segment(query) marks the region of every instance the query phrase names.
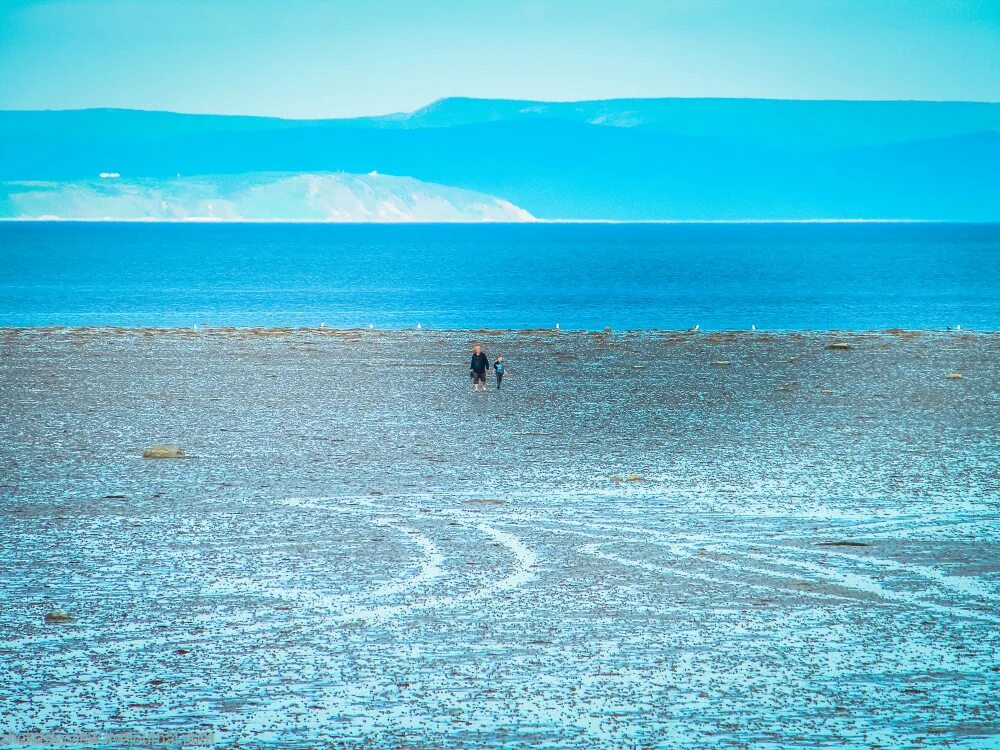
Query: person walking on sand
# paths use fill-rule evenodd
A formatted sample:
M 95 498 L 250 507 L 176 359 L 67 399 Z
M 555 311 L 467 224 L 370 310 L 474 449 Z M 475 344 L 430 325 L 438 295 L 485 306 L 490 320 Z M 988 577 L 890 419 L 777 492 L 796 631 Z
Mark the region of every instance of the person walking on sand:
M 500 390 L 505 369 L 505 365 L 503 355 L 498 355 L 494 363 L 494 371 L 496 376 L 497 390 Z
M 481 383 L 485 392 L 486 389 L 486 373 L 489 369 L 490 365 L 486 356 L 482 351 L 481 346 L 476 345 L 470 363 L 470 372 L 475 392 L 478 391 Z

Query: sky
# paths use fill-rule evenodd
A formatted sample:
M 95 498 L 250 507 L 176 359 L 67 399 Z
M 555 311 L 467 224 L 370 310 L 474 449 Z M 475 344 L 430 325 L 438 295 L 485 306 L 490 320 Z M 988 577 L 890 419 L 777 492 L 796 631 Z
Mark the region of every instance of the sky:
M 0 0 L 0 109 L 55 109 L 113 107 L 303 118 L 340 117 L 411 111 L 447 95 L 560 101 L 623 97 L 755 97 L 809 99 L 906 99 L 1000 101 L 1000 0 L 572 0 L 565 2 L 538 0 L 326 0 Z

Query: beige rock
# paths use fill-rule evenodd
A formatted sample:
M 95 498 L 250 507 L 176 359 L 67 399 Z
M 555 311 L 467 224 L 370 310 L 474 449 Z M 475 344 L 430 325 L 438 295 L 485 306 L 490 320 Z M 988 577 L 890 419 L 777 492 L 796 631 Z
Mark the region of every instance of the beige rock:
M 152 459 L 176 459 L 185 457 L 185 452 L 180 448 L 174 445 L 164 444 L 151 446 L 143 451 L 143 458 Z

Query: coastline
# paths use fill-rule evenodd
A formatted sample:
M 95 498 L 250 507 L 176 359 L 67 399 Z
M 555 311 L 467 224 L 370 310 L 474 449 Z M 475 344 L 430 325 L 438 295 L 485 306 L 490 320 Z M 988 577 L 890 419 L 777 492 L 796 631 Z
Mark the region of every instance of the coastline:
M 880 336 L 910 338 L 918 336 L 992 336 L 1000 334 L 1000 329 L 957 328 L 813 329 L 718 329 L 702 328 L 698 330 L 657 328 L 595 329 L 557 328 L 472 328 L 399 327 L 273 326 L 117 326 L 82 325 L 0 326 L 0 333 L 49 335 L 61 333 L 125 335 L 132 334 L 171 334 L 217 336 L 233 335 L 252 336 L 289 336 L 309 334 L 334 337 L 369 335 L 429 335 L 433 334 L 499 336 L 581 336 L 673 338 L 682 337 L 705 343 L 717 343 L 722 340 L 768 341 L 776 337 L 786 337 L 796 340 L 825 337 L 850 337 L 867 338 Z

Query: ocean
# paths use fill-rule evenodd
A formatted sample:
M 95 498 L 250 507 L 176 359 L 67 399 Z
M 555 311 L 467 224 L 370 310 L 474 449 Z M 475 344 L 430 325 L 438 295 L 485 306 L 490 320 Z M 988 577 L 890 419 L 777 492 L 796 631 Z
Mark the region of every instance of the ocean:
M 855 223 L 755 224 L 494 224 L 470 225 L 185 224 L 97 223 L 0 223 L 0 326 L 127 326 L 132 327 L 251 326 L 491 329 L 687 329 L 699 324 L 702 330 L 864 330 L 894 328 L 996 330 L 1000 321 L 1000 224 Z

